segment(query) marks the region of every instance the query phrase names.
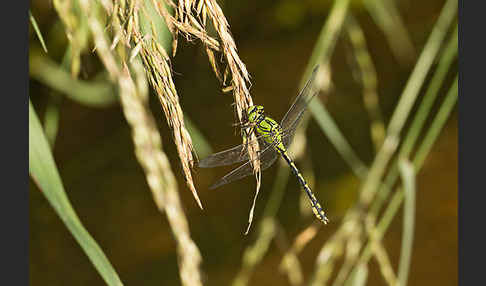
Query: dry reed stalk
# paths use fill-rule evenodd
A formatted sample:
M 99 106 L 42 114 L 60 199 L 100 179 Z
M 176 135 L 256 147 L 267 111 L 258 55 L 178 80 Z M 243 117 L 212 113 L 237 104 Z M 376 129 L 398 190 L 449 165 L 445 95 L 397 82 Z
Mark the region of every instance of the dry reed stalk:
M 180 269 L 180 274 L 183 285 L 202 285 L 199 266 L 201 262 L 201 256 L 197 247 L 190 237 L 188 224 L 178 196 L 176 180 L 167 157 L 162 150 L 160 136 L 156 127 L 156 123 L 148 107 L 146 81 L 141 64 L 137 62 L 133 63 L 137 84 L 133 80 L 125 61 L 116 56 L 110 48 L 101 24 L 93 13 L 93 3 L 86 0 L 79 0 L 81 7 L 88 20 L 88 24 L 94 39 L 96 50 L 105 67 L 108 71 L 112 80 L 117 83 L 120 89 L 120 98 L 125 116 L 132 129 L 132 134 L 134 142 L 136 155 L 146 174 L 148 183 L 154 197 L 155 202 L 160 211 L 165 211 L 170 225 L 176 239 L 179 257 L 178 261 Z M 123 53 L 119 54 L 123 59 Z

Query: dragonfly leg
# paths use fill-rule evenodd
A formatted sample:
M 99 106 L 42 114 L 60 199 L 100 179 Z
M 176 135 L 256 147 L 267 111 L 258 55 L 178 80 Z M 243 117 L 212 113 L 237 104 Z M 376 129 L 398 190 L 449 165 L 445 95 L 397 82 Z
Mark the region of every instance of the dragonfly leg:
M 248 143 L 247 141 L 250 136 L 254 133 L 255 133 L 255 128 L 251 128 L 249 132 L 245 132 L 247 131 L 243 128 L 249 127 L 251 126 L 249 125 L 245 127 L 243 127 L 243 124 L 242 127 L 243 129 L 242 129 L 245 134 L 245 140 L 244 145 L 245 143 L 246 148 L 242 148 L 241 153 L 242 156 L 243 154 L 243 153 L 247 151 L 248 147 Z

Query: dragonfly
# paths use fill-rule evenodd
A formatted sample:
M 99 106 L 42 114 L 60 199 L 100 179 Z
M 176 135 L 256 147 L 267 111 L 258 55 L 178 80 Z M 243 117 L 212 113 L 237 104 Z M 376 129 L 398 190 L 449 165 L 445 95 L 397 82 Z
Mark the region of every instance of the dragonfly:
M 273 119 L 266 115 L 263 106 L 257 105 L 250 106 L 247 110 L 246 120 L 243 126 L 250 127 L 250 136 L 253 131 L 257 137 L 256 139 L 261 149 L 257 157 L 260 161 L 261 170 L 268 169 L 280 156 L 286 161 L 305 192 L 310 202 L 311 207 L 316 217 L 326 225 L 329 221 L 323 209 L 292 159 L 289 155 L 287 150 L 292 142 L 296 130 L 310 101 L 319 93 L 312 89 L 316 74 L 319 66 L 316 66 L 313 71 L 310 77 L 279 124 Z M 253 174 L 253 165 L 246 150 L 248 144 L 254 143 L 250 141 L 232 148 L 216 153 L 210 155 L 199 162 L 199 167 L 206 168 L 222 166 L 245 162 L 244 164 L 238 167 L 214 183 L 209 189 L 213 189 L 248 176 Z

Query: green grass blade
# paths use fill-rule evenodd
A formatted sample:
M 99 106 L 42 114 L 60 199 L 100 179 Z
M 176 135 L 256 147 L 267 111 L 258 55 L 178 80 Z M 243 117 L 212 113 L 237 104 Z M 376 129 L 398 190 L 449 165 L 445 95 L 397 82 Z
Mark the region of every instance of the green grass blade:
M 349 282 L 351 282 L 346 284 L 346 285 L 355 286 L 362 286 L 366 285 L 366 283 L 368 275 L 368 269 L 367 264 L 361 264 L 357 266 L 356 271 L 350 279 Z
M 351 0 L 336 0 L 324 25 L 320 33 L 300 83 L 300 88 L 302 88 L 307 80 L 310 76 L 314 68 L 317 64 L 328 65 L 330 57 L 333 51 L 339 35 L 341 31 L 347 15 Z
M 364 164 L 359 158 L 354 151 L 341 132 L 332 118 L 323 105 L 320 101 L 314 100 L 314 104 L 310 104 L 309 108 L 313 114 L 316 121 L 325 134 L 334 146 L 338 152 L 344 159 L 348 164 L 356 175 L 360 178 L 365 178 L 367 172 L 367 168 Z
M 377 154 L 370 169 L 369 174 L 363 185 L 360 196 L 360 200 L 366 205 L 370 203 L 377 191 L 377 189 L 388 164 L 395 152 L 399 140 L 399 136 L 410 114 L 412 108 L 418 96 L 419 92 L 432 65 L 437 54 L 442 46 L 442 42 L 447 32 L 457 13 L 457 0 L 448 0 L 445 4 L 435 25 L 424 47 L 401 95 L 397 106 L 394 111 L 387 129 L 387 136 L 383 145 Z
M 102 277 L 108 285 L 123 285 L 117 274 L 101 249 L 84 227 L 73 209 L 67 197 L 47 141 L 45 137 L 39 119 L 29 99 L 29 173 L 56 212 L 79 244 Z
M 403 92 L 400 98 L 396 109 L 393 114 L 388 127 L 388 132 L 394 134 L 398 134 L 402 128 L 414 103 L 419 93 L 420 88 L 425 80 L 426 76 L 432 65 L 436 56 L 443 44 L 442 45 L 443 40 L 446 35 L 450 25 L 456 16 L 458 3 L 457 0 L 448 0 L 445 4 L 437 21 L 422 51 Z
M 413 162 L 415 166 L 422 166 L 425 159 L 433 145 L 439 135 L 442 128 L 450 114 L 457 101 L 458 95 L 458 78 L 457 74 L 455 80 L 439 110 L 430 127 L 429 131 L 424 138 L 422 145 L 418 149 L 415 156 Z
M 30 10 L 29 11 L 29 17 L 32 25 L 40 42 L 45 53 L 49 52 L 48 51 L 41 33 L 36 21 L 32 14 Z
M 404 209 L 403 222 L 402 241 L 398 271 L 398 280 L 401 285 L 407 285 L 407 282 L 409 273 L 412 250 L 414 232 L 415 214 L 415 196 L 416 190 L 415 173 L 413 165 L 407 160 L 402 159 L 399 163 L 400 172 L 402 177 L 404 194 Z
M 444 50 L 439 62 L 438 66 L 432 78 L 413 120 L 400 148 L 398 157 L 409 157 L 418 139 L 426 120 L 443 84 L 451 65 L 457 56 L 458 46 L 458 29 L 456 24 L 455 30 L 452 34 L 450 39 Z M 392 165 L 392 169 L 387 175 L 384 184 L 381 186 L 376 198 L 371 208 L 371 212 L 376 215 L 380 210 L 382 205 L 388 196 L 390 191 L 398 176 L 398 169 L 395 161 Z
M 184 114 L 184 121 L 187 129 L 190 134 L 191 137 L 194 145 L 194 149 L 195 149 L 199 157 L 202 158 L 206 157 L 213 153 L 213 150 L 209 142 L 203 134 L 187 115 L 188 114 Z
M 58 101 L 58 97 L 54 95 L 54 96 L 50 97 L 47 104 L 45 113 L 44 118 L 44 129 L 45 135 L 52 149 L 53 149 L 57 135 L 59 125 L 60 113 Z
M 94 107 L 105 107 L 114 103 L 117 99 L 112 85 L 107 82 L 88 82 L 75 79 L 61 66 L 44 56 L 42 56 L 31 51 L 29 57 L 29 75 L 43 84 L 64 94 L 72 100 L 82 104 Z
M 396 6 L 395 1 L 388 1 L 364 0 L 363 3 L 368 12 L 376 24 L 384 33 L 392 51 L 401 64 L 408 64 L 413 62 L 415 55 L 415 50 L 411 38 Z
M 141 28 L 144 35 L 148 34 L 152 35 L 157 42 L 162 45 L 165 50 L 170 54 L 172 41 L 172 37 L 170 32 L 163 18 L 158 13 L 151 0 L 143 0 L 143 10 L 140 10 L 140 18 Z M 172 8 L 168 6 L 168 11 L 172 11 Z M 164 3 L 161 4 L 164 5 Z
M 260 263 L 264 256 L 268 251 L 272 240 L 276 234 L 275 223 L 276 225 L 276 216 L 285 192 L 285 187 L 288 181 L 290 173 L 290 167 L 281 161 L 278 165 L 277 173 L 271 193 L 263 212 L 262 219 L 257 232 L 255 242 L 246 248 L 243 254 L 242 266 L 239 272 L 234 279 L 232 283 L 233 286 L 244 286 L 249 284 L 249 281 L 258 263 Z
M 437 68 L 436 72 L 432 78 L 429 86 L 424 96 L 423 100 L 411 125 L 409 133 L 403 142 L 404 148 L 400 152 L 402 156 L 408 157 L 412 150 L 414 144 L 417 140 L 419 136 L 428 114 L 431 109 L 436 98 L 441 93 L 439 93 L 453 60 L 457 57 L 458 47 L 458 27 L 456 23 L 455 29 L 451 36 L 449 43 L 446 46 Z
M 458 77 L 456 76 L 455 80 L 433 121 L 422 143 L 418 149 L 413 162 L 413 166 L 416 172 L 420 170 L 426 157 L 438 136 L 457 101 L 458 93 Z M 377 238 L 381 239 L 385 233 L 399 209 L 400 206 L 404 198 L 404 193 L 402 189 L 398 188 L 392 197 L 377 226 Z M 367 263 L 371 257 L 372 253 L 370 244 L 368 243 L 361 254 L 360 263 Z M 356 268 L 352 271 L 351 275 L 354 275 Z
M 350 4 L 350 0 L 337 0 L 334 4 L 324 25 L 320 33 L 300 83 L 301 89 L 310 76 L 312 71 L 317 64 L 322 64 L 322 68 L 328 65 L 330 57 L 334 49 L 336 42 L 344 24 Z M 309 109 L 323 131 L 340 154 L 358 177 L 362 178 L 366 175 L 367 168 L 362 162 L 351 147 L 322 103 L 318 100 L 312 100 L 309 105 Z M 300 125 L 306 126 L 309 118 L 305 116 Z M 301 127 L 297 132 L 302 132 L 306 127 Z
M 377 87 L 378 83 L 378 78 L 371 54 L 370 54 L 366 40 L 365 34 L 358 21 L 350 14 L 347 19 L 347 23 L 346 27 L 347 37 L 352 47 L 357 69 L 358 79 L 362 87 L 363 100 L 364 106 L 368 114 L 368 118 L 370 119 L 370 133 L 372 141 L 375 147 L 375 152 L 377 152 L 383 143 L 385 136 L 385 124 L 383 118 L 382 112 L 380 107 Z

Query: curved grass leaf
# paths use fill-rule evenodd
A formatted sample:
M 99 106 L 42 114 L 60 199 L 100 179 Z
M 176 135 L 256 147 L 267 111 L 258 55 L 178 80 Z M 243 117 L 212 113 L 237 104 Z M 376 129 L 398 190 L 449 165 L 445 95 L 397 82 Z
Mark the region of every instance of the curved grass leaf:
M 71 205 L 66 194 L 47 141 L 45 137 L 39 119 L 29 99 L 29 173 L 56 212 L 79 244 L 102 277 L 108 285 L 123 285 L 117 274 L 101 249 L 82 224 Z
M 41 44 L 43 49 L 45 52 L 46 53 L 48 52 L 43 38 L 39 28 L 35 19 L 32 14 L 30 10 L 29 11 L 29 17 L 32 25 Z
M 110 105 L 115 102 L 117 98 L 114 92 L 112 85 L 106 82 L 88 82 L 75 79 L 61 66 L 44 56 L 42 56 L 31 51 L 29 57 L 29 75 L 47 86 L 64 94 L 71 99 L 79 103 L 93 107 L 104 107 Z

